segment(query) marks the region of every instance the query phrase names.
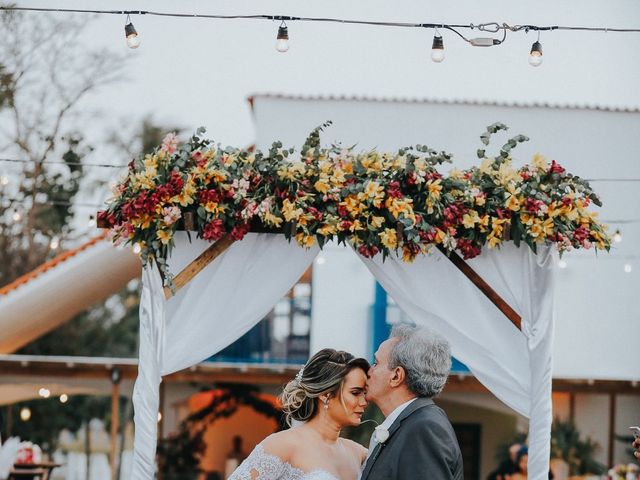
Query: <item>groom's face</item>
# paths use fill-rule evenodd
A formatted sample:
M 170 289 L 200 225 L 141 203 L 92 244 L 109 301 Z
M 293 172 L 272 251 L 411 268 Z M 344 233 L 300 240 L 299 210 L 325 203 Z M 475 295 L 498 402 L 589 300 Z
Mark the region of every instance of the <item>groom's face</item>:
M 393 338 L 383 341 L 374 355 L 374 362 L 371 366 L 368 372 L 367 389 L 367 400 L 375 402 L 386 395 L 390 388 L 390 381 L 394 371 L 389 369 L 389 359 L 391 351 L 398 339 Z

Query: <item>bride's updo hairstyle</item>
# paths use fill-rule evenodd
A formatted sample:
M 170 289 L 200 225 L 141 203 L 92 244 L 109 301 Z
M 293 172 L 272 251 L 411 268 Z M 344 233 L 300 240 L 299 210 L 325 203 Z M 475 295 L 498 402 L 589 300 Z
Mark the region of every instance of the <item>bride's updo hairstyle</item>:
M 345 378 L 350 371 L 357 368 L 362 369 L 366 374 L 369 368 L 369 362 L 362 358 L 357 358 L 348 352 L 325 348 L 316 353 L 301 370 L 296 377 L 285 386 L 280 398 L 287 423 L 291 426 L 292 420 L 307 421 L 314 417 L 317 412 L 318 397 L 328 393 L 333 397 L 341 391 Z

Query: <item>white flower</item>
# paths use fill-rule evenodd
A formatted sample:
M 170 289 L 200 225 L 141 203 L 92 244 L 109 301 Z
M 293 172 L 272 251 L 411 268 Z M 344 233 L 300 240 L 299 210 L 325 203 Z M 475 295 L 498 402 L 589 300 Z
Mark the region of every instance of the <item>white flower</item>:
M 389 431 L 385 428 L 381 426 L 377 426 L 374 431 L 374 437 L 376 441 L 380 444 L 383 444 L 389 437 Z

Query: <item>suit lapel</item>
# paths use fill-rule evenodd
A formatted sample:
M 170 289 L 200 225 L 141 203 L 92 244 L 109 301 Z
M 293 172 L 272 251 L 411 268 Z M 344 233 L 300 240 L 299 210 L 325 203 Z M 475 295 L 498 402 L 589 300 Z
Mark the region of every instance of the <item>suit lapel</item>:
M 366 480 L 378 456 L 386 444 L 388 444 L 394 434 L 400 427 L 402 422 L 414 412 L 419 409 L 426 406 L 431 405 L 434 403 L 430 398 L 418 398 L 405 408 L 397 419 L 393 423 L 389 429 L 389 438 L 383 443 L 378 443 L 371 454 L 365 465 L 365 467 L 361 476 L 361 480 Z

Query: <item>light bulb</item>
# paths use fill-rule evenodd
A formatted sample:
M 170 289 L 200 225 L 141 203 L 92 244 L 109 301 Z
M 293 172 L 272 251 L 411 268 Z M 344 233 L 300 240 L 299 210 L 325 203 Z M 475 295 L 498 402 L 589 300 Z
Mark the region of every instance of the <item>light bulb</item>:
M 614 233 L 613 237 L 613 241 L 616 243 L 620 243 L 622 240 L 622 236 L 620 231 L 619 229 Z
M 12 218 L 14 222 L 17 222 L 21 220 L 21 214 L 16 209 L 12 215 Z
M 142 248 L 140 243 L 135 243 L 133 247 L 133 252 L 136 254 L 140 254 Z
M 59 240 L 57 237 L 53 237 L 51 240 L 50 245 L 50 249 L 53 250 L 57 249 L 59 246 Z
M 96 220 L 94 218 L 90 218 L 88 222 L 88 227 L 90 227 L 91 228 L 96 226 Z
M 39 395 L 44 398 L 48 398 L 50 395 L 50 390 L 49 390 L 46 388 L 40 388 L 39 391 Z
M 324 265 L 322 264 L 326 263 L 326 259 L 322 256 L 318 256 L 316 260 L 316 263 L 319 265 Z
M 536 67 L 542 64 L 543 58 L 541 42 L 537 41 L 533 43 L 528 60 L 530 65 Z
M 135 49 L 139 47 L 141 42 L 138 34 L 135 28 L 131 22 L 125 25 L 125 33 L 127 46 L 132 49 Z
M 68 400 L 68 395 L 66 394 L 61 394 L 59 398 L 60 403 L 66 403 Z
M 31 418 L 31 410 L 27 407 L 23 407 L 20 411 L 20 416 L 21 420 L 26 422 L 27 421 Z
M 431 58 L 433 62 L 438 63 L 442 62 L 445 58 L 443 40 L 442 36 L 435 35 L 433 39 L 431 54 Z
M 4 175 L 0 176 L 0 184 L 4 186 L 8 185 L 9 181 L 9 177 L 7 175 Z
M 558 267 L 562 269 L 565 269 L 567 266 L 567 262 L 564 260 L 560 260 L 558 263 Z
M 630 264 L 625 264 L 624 267 L 624 272 L 626 273 L 630 273 L 632 270 L 632 265 Z
M 283 53 L 289 51 L 289 43 L 288 30 L 287 26 L 283 23 L 278 29 L 276 45 L 276 51 Z
M 157 420 L 159 423 L 162 419 L 162 413 L 160 412 L 158 412 Z

